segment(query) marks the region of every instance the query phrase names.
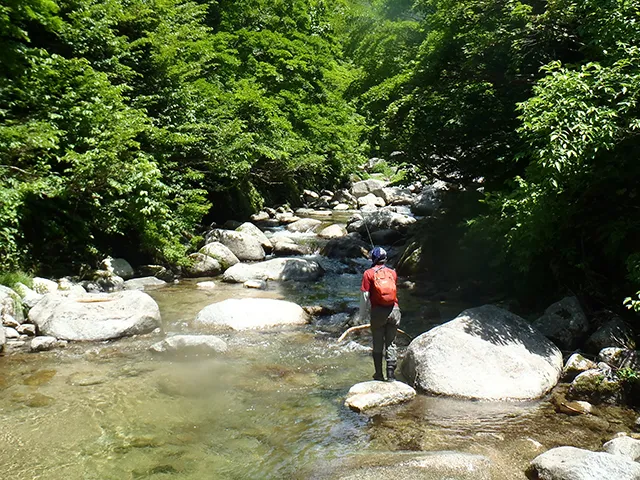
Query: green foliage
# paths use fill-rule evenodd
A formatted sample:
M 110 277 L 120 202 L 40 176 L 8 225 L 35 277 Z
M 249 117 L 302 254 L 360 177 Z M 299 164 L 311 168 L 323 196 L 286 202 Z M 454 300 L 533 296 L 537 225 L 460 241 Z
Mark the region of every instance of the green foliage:
M 616 377 L 623 383 L 627 384 L 631 384 L 636 383 L 640 381 L 640 372 L 630 367 L 620 368 L 620 369 L 616 371 Z
M 11 272 L 0 272 L 0 284 L 11 288 L 15 287 L 19 283 L 25 285 L 31 289 L 33 285 L 33 278 L 30 274 L 20 271 L 15 271 Z

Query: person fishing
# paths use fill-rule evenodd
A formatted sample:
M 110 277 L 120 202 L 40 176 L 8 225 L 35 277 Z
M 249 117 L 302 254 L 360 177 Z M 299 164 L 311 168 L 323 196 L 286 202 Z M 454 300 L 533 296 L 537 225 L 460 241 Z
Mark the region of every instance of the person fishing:
M 373 376 L 374 380 L 384 381 L 382 361 L 384 355 L 386 362 L 387 381 L 394 381 L 397 362 L 397 354 L 395 340 L 401 317 L 397 296 L 397 272 L 386 265 L 387 253 L 382 247 L 375 247 L 371 252 L 372 267 L 365 271 L 362 278 L 361 290 L 360 313 L 361 318 L 366 318 L 368 312 L 370 316 L 370 324 L 373 340 L 373 357 L 375 372 Z

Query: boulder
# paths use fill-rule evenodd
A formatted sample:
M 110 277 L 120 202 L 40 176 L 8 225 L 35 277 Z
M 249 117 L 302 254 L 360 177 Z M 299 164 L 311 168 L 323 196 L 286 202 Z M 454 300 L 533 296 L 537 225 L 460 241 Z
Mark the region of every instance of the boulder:
M 34 277 L 32 281 L 33 289 L 36 293 L 44 295 L 48 293 L 52 293 L 58 290 L 58 283 L 54 281 L 44 278 L 38 277 Z
M 413 399 L 416 395 L 416 391 L 410 386 L 398 381 L 392 382 L 369 381 L 355 384 L 347 394 L 345 405 L 351 409 L 359 412 L 365 410 L 393 405 L 406 402 Z
M 257 280 L 253 279 L 255 280 L 248 280 L 243 283 L 243 287 L 247 288 L 262 290 L 266 290 L 267 288 L 267 282 L 263 280 Z
M 567 395 L 568 398 L 587 401 L 593 404 L 600 404 L 604 403 L 611 404 L 616 404 L 622 402 L 624 393 L 622 386 L 618 380 L 613 375 L 611 369 L 605 370 L 596 367 L 596 369 L 588 370 L 580 374 L 574 379 L 569 388 Z
M 9 320 L 18 324 L 22 323 L 24 319 L 23 309 L 21 296 L 15 291 L 5 286 L 0 285 L 0 326 L 7 323 L 10 323 Z
M 271 217 L 270 216 L 267 212 L 263 211 L 257 213 L 250 216 L 251 221 L 255 222 L 259 222 L 267 220 Z
M 609 347 L 619 347 L 629 349 L 635 349 L 636 345 L 633 331 L 620 317 L 615 317 L 603 325 L 587 339 L 585 346 L 585 350 L 592 353 L 598 353 L 603 349 Z
M 603 452 L 593 452 L 569 446 L 563 446 L 554 448 L 538 456 L 531 462 L 528 472 L 531 478 L 536 478 L 541 480 L 640 480 L 640 464 L 619 456 Z
M 12 327 L 1 327 L 0 325 L 0 329 L 4 329 L 4 335 L 7 340 L 12 340 L 19 339 L 20 335 L 20 334 L 17 330 Z
M 275 217 L 279 224 L 290 224 L 300 220 L 300 217 L 294 215 L 293 212 L 284 212 L 282 213 L 278 213 Z
M 564 350 L 572 350 L 576 348 L 585 337 L 588 332 L 589 324 L 587 319 L 576 297 L 565 297 L 565 298 L 553 304 L 546 309 L 544 315 L 542 316 L 533 323 L 534 327 L 551 340 L 560 348 Z
M 384 187 L 374 191 L 372 193 L 383 200 L 387 205 L 413 205 L 415 200 L 414 196 L 409 189 L 405 189 L 397 187 Z
M 569 358 L 565 364 L 562 376 L 564 381 L 568 381 L 569 382 L 574 380 L 576 376 L 583 372 L 597 368 L 597 365 L 592 361 L 577 353 L 573 353 Z
M 349 205 L 342 203 L 337 203 L 333 208 L 333 210 L 338 211 L 347 211 L 350 209 Z
M 34 352 L 49 351 L 58 346 L 58 339 L 54 337 L 50 336 L 40 336 L 32 339 L 29 346 L 29 351 Z
M 5 348 L 6 343 L 6 339 L 4 327 L 3 328 L 1 324 L 0 327 L 0 352 L 3 352 Z
M 367 227 L 369 232 L 374 232 L 380 230 L 396 230 L 405 233 L 411 225 L 415 223 L 415 218 L 402 214 L 396 212 L 390 209 L 385 208 L 376 211 L 359 213 L 353 216 L 348 220 L 347 229 L 348 232 L 356 232 L 363 236 L 367 234 Z
M 240 261 L 259 261 L 263 260 L 265 256 L 265 252 L 260 242 L 253 236 L 244 232 L 232 230 L 225 230 L 215 229 L 208 233 L 206 237 L 206 243 L 217 241 L 228 247 Z
M 143 290 L 146 288 L 150 288 L 162 286 L 166 285 L 166 282 L 157 278 L 153 276 L 148 277 L 144 277 L 127 280 L 125 282 L 125 290 Z
M 246 222 L 236 228 L 236 231 L 248 234 L 258 240 L 261 245 L 266 253 L 270 253 L 273 247 L 270 241 L 264 233 L 258 227 L 253 224 L 249 222 Z
M 144 265 L 138 268 L 138 274 L 142 277 L 150 276 L 154 276 L 166 282 L 170 282 L 174 280 L 175 276 L 170 270 L 165 267 L 161 265 Z
M 184 267 L 185 274 L 190 277 L 203 277 L 216 276 L 223 272 L 223 266 L 215 259 L 202 253 L 194 253 L 188 256 L 192 262 L 191 265 Z
M 93 279 L 91 280 L 82 282 L 82 285 L 87 292 L 114 292 L 124 290 L 124 280 L 123 278 L 105 270 L 98 270 L 93 273 Z
M 422 268 L 422 254 L 423 248 L 421 244 L 417 242 L 411 242 L 404 248 L 397 265 L 397 271 L 399 275 L 413 275 L 419 273 Z
M 36 304 L 42 299 L 43 295 L 37 293 L 25 285 L 21 283 L 17 283 L 14 287 L 15 291 L 19 294 L 22 299 L 22 304 L 29 309 L 33 307 Z
M 278 236 L 271 239 L 274 246 L 273 251 L 273 255 L 280 257 L 304 255 L 308 253 L 307 249 L 305 246 L 297 244 L 294 240 L 288 237 L 284 236 Z
M 168 353 L 191 354 L 208 354 L 223 353 L 227 351 L 227 345 L 225 341 L 218 337 L 211 335 L 175 335 L 164 339 L 160 342 L 154 344 L 149 348 L 152 352 L 164 354 Z
M 377 207 L 384 207 L 386 204 L 382 198 L 378 197 L 372 193 L 362 196 L 357 199 L 357 203 L 358 207 L 370 206 Z
M 563 367 L 561 351 L 523 319 L 507 311 L 491 305 L 480 307 L 466 310 L 453 320 L 436 327 L 413 340 L 409 346 L 401 368 L 406 379 L 417 388 L 434 394 L 491 400 L 522 400 L 539 398 L 556 385 Z
M 253 279 L 286 281 L 290 280 L 302 282 L 305 281 L 315 281 L 323 275 L 324 271 L 320 265 L 316 262 L 311 260 L 300 258 L 288 258 L 277 258 L 253 264 L 237 264 L 225 271 L 223 277 L 223 281 L 233 283 L 242 283 Z
M 332 198 L 332 202 L 338 202 L 339 204 L 354 205 L 357 203 L 356 197 L 352 195 L 349 191 L 343 189 L 335 192 Z
M 195 325 L 206 327 L 223 327 L 235 330 L 258 329 L 288 325 L 301 325 L 307 323 L 308 316 L 299 305 L 288 301 L 262 298 L 248 298 L 238 299 L 232 298 L 207 306 L 198 313 L 194 321 Z
M 486 457 L 480 455 L 453 451 L 409 452 L 378 452 L 371 454 L 365 454 L 355 455 L 339 461 L 332 468 L 333 472 L 317 477 L 326 479 L 355 480 L 406 479 L 437 480 L 492 480 L 491 461 Z
M 369 179 L 354 183 L 351 188 L 350 192 L 355 198 L 359 198 L 382 188 L 386 186 L 386 182 L 381 181 L 373 179 Z
M 345 229 L 340 225 L 334 224 L 325 228 L 320 231 L 319 236 L 323 238 L 337 238 L 345 236 L 347 233 Z
M 36 326 L 32 324 L 24 323 L 25 324 L 17 325 L 16 330 L 22 335 L 35 336 L 37 332 L 37 328 Z
M 295 222 L 294 222 L 287 225 L 287 230 L 291 232 L 302 233 L 313 232 L 323 223 L 319 220 L 310 218 L 304 218 Z
M 121 277 L 125 280 L 134 277 L 134 271 L 130 264 L 125 259 L 119 258 L 114 258 L 108 257 L 100 262 L 100 268 L 109 272 L 114 275 Z
M 321 254 L 327 257 L 336 259 L 359 258 L 367 258 L 370 247 L 368 244 L 360 239 L 359 235 L 355 234 L 351 234 L 344 237 L 331 239 L 322 249 Z
M 228 247 L 218 241 L 214 242 L 208 243 L 199 250 L 199 253 L 206 255 L 216 260 L 222 267 L 223 271 L 236 264 L 240 261 L 233 252 Z
M 150 296 L 141 291 L 133 290 L 110 294 L 86 295 L 82 297 L 66 297 L 56 294 L 48 294 L 28 312 L 30 321 L 37 326 L 41 333 L 66 340 L 91 341 L 102 341 L 121 337 L 147 333 L 160 326 L 161 322 L 159 307 Z
M 434 186 L 426 186 L 418 196 L 414 198 L 413 202 L 411 205 L 411 210 L 415 215 L 424 216 L 432 215 L 440 205 L 440 194 L 441 190 Z
M 604 451 L 613 455 L 618 455 L 633 461 L 640 459 L 640 440 L 629 437 L 625 435 L 623 435 L 606 442 L 603 446 Z

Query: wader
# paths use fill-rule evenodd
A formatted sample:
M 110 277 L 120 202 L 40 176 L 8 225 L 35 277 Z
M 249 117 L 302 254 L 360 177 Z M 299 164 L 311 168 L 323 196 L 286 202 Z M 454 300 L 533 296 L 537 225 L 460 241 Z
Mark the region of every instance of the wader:
M 373 341 L 373 355 L 375 371 L 374 380 L 384 380 L 382 372 L 382 358 L 385 357 L 387 370 L 387 380 L 391 381 L 395 379 L 395 370 L 397 363 L 397 353 L 396 346 L 394 342 L 401 317 L 401 313 L 398 305 L 392 306 L 372 306 L 371 311 L 370 322 Z

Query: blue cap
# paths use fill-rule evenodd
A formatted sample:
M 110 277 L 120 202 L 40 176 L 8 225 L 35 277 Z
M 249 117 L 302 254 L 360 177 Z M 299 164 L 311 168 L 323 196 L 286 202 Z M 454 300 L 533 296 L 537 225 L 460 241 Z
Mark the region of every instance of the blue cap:
M 371 259 L 374 264 L 378 263 L 378 262 L 387 258 L 387 253 L 383 248 L 379 247 L 375 247 L 371 252 Z

